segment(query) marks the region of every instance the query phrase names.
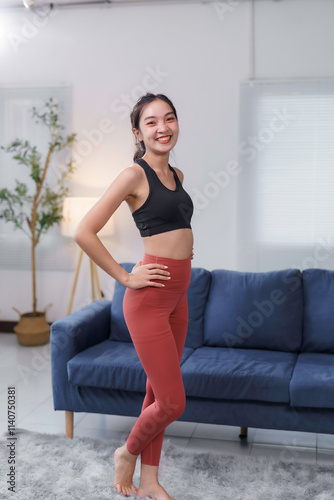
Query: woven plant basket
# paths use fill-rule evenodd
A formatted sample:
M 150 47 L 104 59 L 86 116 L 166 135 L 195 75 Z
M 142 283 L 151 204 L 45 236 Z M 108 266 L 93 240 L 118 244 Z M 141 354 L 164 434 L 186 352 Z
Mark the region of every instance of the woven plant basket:
M 16 332 L 18 341 L 21 345 L 30 346 L 42 345 L 48 343 L 50 338 L 50 326 L 46 320 L 46 312 L 38 312 L 34 315 L 33 313 L 28 313 L 20 314 L 20 320 L 18 324 L 14 326 L 14 331 Z

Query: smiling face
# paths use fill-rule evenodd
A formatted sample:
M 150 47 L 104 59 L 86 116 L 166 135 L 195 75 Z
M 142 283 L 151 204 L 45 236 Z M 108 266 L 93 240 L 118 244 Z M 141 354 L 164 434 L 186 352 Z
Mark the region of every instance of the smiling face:
M 169 153 L 175 145 L 177 141 L 179 131 L 178 122 L 172 109 L 167 102 L 160 99 L 156 99 L 147 105 L 142 111 L 139 122 L 139 129 L 133 129 L 134 134 L 136 135 L 139 141 L 144 141 L 146 152 L 160 155 L 163 154 Z

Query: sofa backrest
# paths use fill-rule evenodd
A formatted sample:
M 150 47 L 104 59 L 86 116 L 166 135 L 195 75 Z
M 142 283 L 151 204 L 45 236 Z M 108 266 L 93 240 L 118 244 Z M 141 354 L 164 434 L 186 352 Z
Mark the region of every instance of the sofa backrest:
M 211 273 L 205 269 L 199 268 L 192 268 L 192 276 L 188 291 L 189 324 L 185 346 L 195 348 L 203 345 L 204 329 L 204 313 L 207 301 L 211 278 Z M 131 338 L 123 314 L 123 299 L 126 287 L 116 281 L 111 307 L 111 325 L 110 340 L 122 341 L 127 342 L 131 342 Z M 121 263 L 120 265 L 130 273 L 136 263 Z
M 204 321 L 204 345 L 234 348 L 246 348 L 275 350 L 295 352 L 300 349 L 302 340 L 303 304 L 303 294 L 301 272 L 297 269 L 290 269 L 266 272 L 243 272 L 219 269 L 211 272 L 212 278 Z
M 334 353 L 334 271 L 321 269 L 305 269 L 303 273 L 304 299 L 304 326 L 302 351 L 307 352 L 323 352 Z
M 211 280 L 211 274 L 209 271 L 202 268 L 192 268 L 192 276 L 187 295 L 188 299 L 189 319 L 188 331 L 185 346 L 195 348 L 202 346 L 204 341 L 204 318 Z
M 111 304 L 111 327 L 110 340 L 128 342 L 132 341 L 124 318 L 123 311 L 123 299 L 126 287 L 117 281 L 116 280 L 115 285 L 114 292 Z M 120 265 L 129 273 L 135 265 L 135 263 L 121 263 Z

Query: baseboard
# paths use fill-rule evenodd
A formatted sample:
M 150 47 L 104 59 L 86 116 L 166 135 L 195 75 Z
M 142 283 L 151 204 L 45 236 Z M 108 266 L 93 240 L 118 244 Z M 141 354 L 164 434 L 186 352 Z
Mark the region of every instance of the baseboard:
M 14 327 L 17 323 L 17 321 L 0 321 L 0 333 L 15 333 L 13 329 Z
M 0 333 L 15 333 L 14 330 L 14 326 L 19 322 L 17 321 L 0 321 Z M 51 326 L 51 324 L 49 321 L 49 325 Z

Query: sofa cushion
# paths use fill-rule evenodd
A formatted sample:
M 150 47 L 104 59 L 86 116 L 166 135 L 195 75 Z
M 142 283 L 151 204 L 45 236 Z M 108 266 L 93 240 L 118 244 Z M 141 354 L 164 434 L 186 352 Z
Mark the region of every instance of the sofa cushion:
M 204 344 L 210 346 L 262 349 L 296 352 L 300 348 L 302 339 L 303 299 L 301 273 L 298 269 L 289 269 L 285 270 L 255 273 L 226 270 L 218 270 L 212 271 L 212 278 L 204 322 Z
M 82 386 L 86 386 L 142 392 L 146 392 L 146 376 L 134 347 L 132 343 L 111 341 L 107 340 L 87 349 L 81 352 L 71 359 L 67 364 L 68 379 L 73 384 Z M 183 363 L 194 350 L 185 347 L 181 363 Z
M 194 348 L 203 345 L 204 327 L 204 314 L 210 285 L 211 273 L 205 269 L 199 268 L 192 268 L 192 274 L 187 296 L 188 296 L 189 322 L 187 336 L 185 346 Z M 111 308 L 111 328 L 110 339 L 117 341 L 131 342 L 131 338 L 126 324 L 124 319 L 123 310 L 123 300 L 126 287 L 116 281 Z M 129 272 L 131 271 L 135 264 L 133 263 L 122 263 L 121 266 Z
M 320 353 L 301 353 L 298 358 L 290 385 L 291 406 L 302 407 L 334 408 L 334 354 Z
M 285 403 L 289 403 L 289 385 L 296 359 L 298 354 L 285 352 L 245 349 L 237 349 L 202 347 L 191 354 L 181 367 L 187 396 L 193 396 L 207 398 L 242 400 L 252 400 Z
M 302 351 L 307 352 L 325 352 L 334 353 L 334 271 L 318 269 L 307 269 L 303 271 L 304 295 L 304 327 Z

